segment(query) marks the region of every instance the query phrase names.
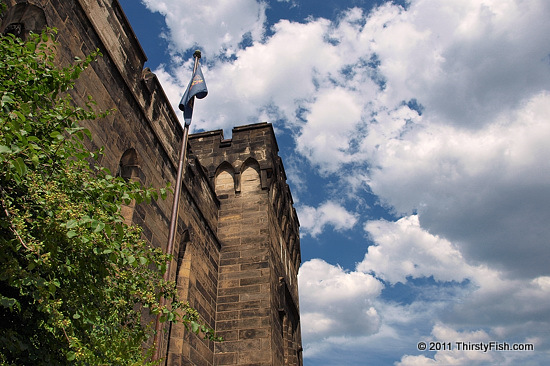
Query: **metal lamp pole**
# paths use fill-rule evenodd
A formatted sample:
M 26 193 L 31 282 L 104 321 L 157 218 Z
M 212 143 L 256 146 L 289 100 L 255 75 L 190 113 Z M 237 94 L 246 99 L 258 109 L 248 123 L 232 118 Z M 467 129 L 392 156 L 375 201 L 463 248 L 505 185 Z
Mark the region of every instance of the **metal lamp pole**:
M 173 250 L 178 216 L 179 212 L 179 202 L 182 185 L 183 173 L 187 152 L 187 148 L 189 129 L 189 124 L 185 123 L 183 130 L 182 144 L 179 156 L 178 168 L 171 217 L 166 254 L 173 254 Z M 153 361 L 158 361 L 161 357 L 160 336 L 163 328 L 160 319 L 161 314 L 158 314 L 156 319 L 154 343 L 155 351 L 152 358 Z M 193 55 L 195 59 L 193 72 L 193 76 L 197 69 L 199 61 L 201 57 L 201 52 L 197 50 Z M 171 268 L 171 260 L 168 260 L 166 266 L 166 270 L 163 277 L 164 281 L 168 281 L 170 276 Z M 161 296 L 160 303 L 161 308 L 165 305 L 165 298 Z M 195 96 L 193 97 L 190 103 L 194 103 Z

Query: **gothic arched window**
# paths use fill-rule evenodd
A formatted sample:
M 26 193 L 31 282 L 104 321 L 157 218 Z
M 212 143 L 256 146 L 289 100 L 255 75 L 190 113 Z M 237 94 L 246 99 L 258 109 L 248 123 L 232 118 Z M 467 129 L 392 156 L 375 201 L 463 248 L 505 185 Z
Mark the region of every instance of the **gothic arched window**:
M 12 34 L 22 39 L 26 38 L 30 32 L 36 33 L 40 33 L 47 25 L 46 17 L 44 11 L 38 6 L 25 2 L 21 2 L 9 8 L 3 21 L 0 29 L 2 34 Z
M 136 150 L 134 148 L 130 148 L 125 151 L 122 156 L 119 163 L 119 167 L 117 175 L 125 179 L 126 180 L 141 181 L 140 173 L 140 169 L 139 162 Z M 129 225 L 132 223 L 134 211 L 135 211 L 135 200 L 132 200 L 131 202 L 123 204 L 121 207 L 121 213 L 124 218 L 124 222 Z
M 257 161 L 252 158 L 248 158 L 243 165 L 241 175 L 241 192 L 244 193 L 253 192 L 257 192 L 261 190 L 260 171 L 260 167 Z

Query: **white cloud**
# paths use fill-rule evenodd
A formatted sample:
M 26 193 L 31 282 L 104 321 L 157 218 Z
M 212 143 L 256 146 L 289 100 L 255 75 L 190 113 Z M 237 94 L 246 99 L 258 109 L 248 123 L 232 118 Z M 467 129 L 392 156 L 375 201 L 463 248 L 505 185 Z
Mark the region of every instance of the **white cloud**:
M 365 230 L 369 233 L 375 245 L 369 247 L 363 261 L 357 265 L 357 269 L 365 272 L 374 273 L 379 277 L 391 283 L 401 282 L 405 283 L 408 277 L 417 278 L 433 276 L 436 281 L 455 281 L 460 282 L 471 277 L 473 269 L 465 263 L 461 253 L 448 240 L 429 234 L 419 226 L 418 216 L 414 215 L 400 219 L 396 222 L 390 222 L 382 220 L 368 222 L 365 226 Z
M 422 355 L 405 355 L 395 366 L 438 365 L 516 365 L 520 364 L 525 365 L 538 365 L 545 364 L 547 359 L 547 354 L 539 350 L 540 345 L 535 339 L 530 339 L 514 340 L 517 342 L 506 341 L 495 337 L 495 335 L 482 330 L 472 330 L 458 331 L 452 327 L 439 323 L 434 325 L 430 337 L 422 340 L 428 343 L 431 341 L 445 344 L 447 348 L 450 342 L 452 349 L 443 350 L 429 353 L 433 354 L 433 358 Z M 510 352 L 490 350 L 485 352 L 481 351 L 459 349 L 459 345 L 455 342 L 462 342 L 470 346 L 474 344 L 484 344 L 489 348 L 490 342 L 507 343 L 511 346 L 514 343 L 530 343 L 534 345 L 536 351 L 510 351 Z
M 481 126 L 492 120 L 495 113 L 513 110 L 525 99 L 547 87 L 550 76 L 548 72 L 548 54 L 550 42 L 544 35 L 550 30 L 550 25 L 545 20 L 550 11 L 546 1 L 519 2 L 514 0 L 496 1 L 452 1 L 422 0 L 412 1 L 407 11 L 399 11 L 395 6 L 385 5 L 372 14 L 363 31 L 372 41 L 372 50 L 378 54 L 381 61 L 381 71 L 388 80 L 386 94 L 394 102 L 416 98 L 426 107 L 426 113 L 434 116 L 438 121 L 463 126 Z
M 304 337 L 304 356 L 310 364 L 333 365 L 353 365 L 376 364 L 388 365 L 398 361 L 404 355 L 417 353 L 416 346 L 420 340 L 426 340 L 432 329 L 434 320 L 438 315 L 447 312 L 452 299 L 436 296 L 430 301 L 419 300 L 406 305 L 384 301 L 378 296 L 371 301 L 379 317 L 379 326 L 376 332 L 352 335 L 345 335 L 328 333 L 323 337 Z M 339 321 L 340 313 L 332 313 L 335 321 Z M 347 312 L 350 305 L 346 303 L 342 305 Z M 305 306 L 300 306 L 303 314 Z
M 509 278 L 506 272 L 493 269 L 484 265 L 472 265 L 451 242 L 427 232 L 420 227 L 417 216 L 409 216 L 394 222 L 381 220 L 369 222 L 364 226 L 374 244 L 370 246 L 363 261 L 357 264 L 357 270 L 372 274 L 392 284 L 399 282 L 406 284 L 409 279 L 433 277 L 434 281 L 460 283 L 467 280 L 469 284 L 460 291 L 453 294 L 455 303 L 452 304 L 452 310 L 438 318 L 444 321 L 469 326 L 501 327 L 497 334 L 504 337 L 510 337 L 515 334 L 525 334 L 529 332 L 531 336 L 539 336 L 538 331 L 530 329 L 534 322 L 545 323 L 550 319 L 550 276 L 539 276 L 532 279 Z
M 550 277 L 542 276 L 531 280 L 515 279 L 506 279 L 498 272 L 485 269 L 478 272 L 471 280 L 479 287 L 464 300 L 453 305 L 453 311 L 443 318 L 446 322 L 472 327 L 489 327 L 501 338 L 505 340 L 520 337 L 537 337 L 544 336 L 545 331 L 550 325 L 550 294 L 549 289 Z M 548 339 L 546 347 L 550 344 Z
M 315 121 L 315 123 L 307 123 L 302 127 L 299 135 L 296 140 L 297 151 L 313 162 L 323 162 L 318 164 L 322 171 L 336 171 L 344 162 L 351 162 L 354 154 L 349 154 L 350 142 L 356 126 L 361 122 L 362 114 L 362 100 L 357 93 L 338 87 L 324 89 L 318 93 L 316 99 L 312 104 L 309 112 L 304 115 L 308 121 Z
M 367 182 L 374 193 L 398 212 L 407 213 L 417 211 L 422 226 L 457 243 L 462 254 L 473 260 L 489 263 L 493 266 L 524 276 L 536 276 L 549 274 L 547 263 L 550 258 L 550 248 L 542 244 L 550 234 L 550 228 L 545 224 L 550 218 L 550 196 L 546 194 L 550 177 L 550 147 L 546 142 L 550 140 L 550 93 L 543 92 L 535 96 L 514 113 L 499 116 L 493 123 L 477 131 L 464 130 L 449 126 L 420 125 L 413 127 L 400 138 L 387 138 L 386 126 L 372 125 L 373 134 L 365 140 L 365 144 L 378 147 L 371 152 L 372 169 Z
M 236 54 L 236 59 L 229 62 L 214 61 L 212 66 L 203 70 L 209 90 L 208 98 L 201 100 L 201 108 L 197 108 L 193 117 L 193 125 L 195 129 L 216 129 L 223 128 L 228 132 L 233 125 L 266 120 L 274 121 L 282 117 L 295 126 L 294 116 L 298 109 L 307 107 L 311 101 L 315 99 L 318 78 L 339 67 L 338 58 L 333 46 L 325 42 L 324 37 L 330 24 L 328 20 L 320 19 L 306 24 L 294 23 L 283 19 L 273 26 L 274 35 L 262 43 L 257 42 L 251 47 L 239 50 Z M 173 65 L 164 66 L 155 71 L 173 104 L 177 103 L 190 78 L 192 65 L 189 60 L 183 69 L 177 59 Z
M 385 325 L 396 324 L 395 319 L 406 318 L 412 322 L 407 327 L 412 328 L 423 321 L 434 326 L 432 331 L 433 339 L 443 342 L 475 342 L 484 340 L 510 343 L 521 342 L 535 343 L 539 352 L 534 359 L 544 358 L 550 344 L 546 331 L 550 325 L 550 276 L 540 276 L 532 279 L 510 278 L 506 273 L 483 266 L 472 266 L 449 241 L 430 234 L 420 227 L 416 215 L 393 222 L 381 221 L 370 222 L 364 225 L 375 245 L 369 248 L 364 260 L 357 265 L 357 270 L 368 272 L 391 283 L 401 282 L 408 285 L 410 278 L 432 277 L 437 281 L 468 281 L 466 286 L 447 282 L 447 286 L 441 288 L 441 293 L 427 297 L 416 289 L 415 293 L 417 297 L 410 306 L 388 304 L 378 299 L 378 312 Z M 431 364 L 438 365 L 483 364 L 494 363 L 516 365 L 524 356 L 532 359 L 534 355 L 511 353 L 512 354 L 469 352 L 455 350 L 451 352 L 445 351 L 437 352 L 433 358 L 408 354 L 402 358 L 400 365 Z M 423 318 L 422 311 L 427 311 L 431 316 Z M 445 289 L 457 288 L 445 295 Z M 454 329 L 465 329 L 476 330 L 459 332 Z M 435 289 L 425 288 L 429 293 Z M 480 334 L 484 335 L 483 339 L 478 338 Z M 417 337 L 417 341 L 424 340 Z
M 430 341 L 443 342 L 446 346 L 450 343 L 453 349 L 436 352 L 433 359 L 423 355 L 417 356 L 405 356 L 395 365 L 400 366 L 433 365 L 479 365 L 496 364 L 502 361 L 502 357 L 498 357 L 498 353 L 494 352 L 461 351 L 457 349 L 455 342 L 469 342 L 474 343 L 483 342 L 487 343 L 493 340 L 485 331 L 462 332 L 458 332 L 451 328 L 440 324 L 436 324 L 432 331 L 433 338 L 424 341 L 429 343 Z
M 329 337 L 340 336 L 354 336 L 377 333 L 380 323 L 379 315 L 372 302 L 380 293 L 383 287 L 382 283 L 370 275 L 359 272 L 346 272 L 341 267 L 332 265 L 320 259 L 313 259 L 302 264 L 298 277 L 299 281 L 302 333 L 305 343 Z
M 424 123 L 479 127 L 492 123 L 498 114 L 511 112 L 547 87 L 550 78 L 548 57 L 550 43 L 543 35 L 548 33 L 550 25 L 546 20 L 549 12 L 548 5 L 542 0 L 519 3 L 513 0 L 501 1 L 466 1 L 442 2 L 434 0 L 412 1 L 407 11 L 393 4 L 386 4 L 367 15 L 357 8 L 347 11 L 335 22 L 319 19 L 298 23 L 281 20 L 273 26 L 273 35 L 262 41 L 264 23 L 265 4 L 250 0 L 231 2 L 231 12 L 226 1 L 218 0 L 207 5 L 217 10 L 214 15 L 202 15 L 205 6 L 191 6 L 186 2 L 146 2 L 150 9 L 163 13 L 166 17 L 173 44 L 194 38 L 181 35 L 191 29 L 200 29 L 195 38 L 201 38 L 200 33 L 209 34 L 211 27 L 193 27 L 187 20 L 220 24 L 233 22 L 240 25 L 230 32 L 232 39 L 240 39 L 248 30 L 257 35 L 251 48 L 239 49 L 233 41 L 235 59 L 225 63 L 210 57 L 214 64 L 205 74 L 210 90 L 197 119 L 198 128 L 227 128 L 236 123 L 281 118 L 290 126 L 299 127 L 297 138 L 299 151 L 322 169 L 334 172 L 339 165 L 368 159 L 352 149 L 357 130 L 364 131 L 372 115 L 378 121 L 380 116 L 400 110 L 403 101 L 417 100 L 424 108 Z M 179 91 L 170 98 L 179 100 L 182 88 L 188 83 L 189 74 L 179 77 L 178 72 L 170 70 L 170 75 L 161 78 L 163 84 L 177 83 Z M 225 38 L 217 32 L 213 32 L 211 45 Z M 414 117 L 402 113 L 402 123 Z M 182 51 L 192 46 L 186 43 L 179 46 Z M 336 152 L 333 157 L 322 151 Z
M 167 37 L 175 48 L 175 54 L 199 46 L 204 53 L 212 56 L 222 54 L 228 56 L 235 53 L 244 37 L 249 37 L 253 42 L 263 38 L 264 30 L 266 3 L 253 0 L 226 0 L 204 1 L 200 2 L 188 0 L 141 0 L 151 12 L 158 12 L 164 16 L 169 30 Z
M 314 237 L 322 233 L 327 225 L 333 226 L 335 230 L 340 231 L 352 229 L 357 221 L 356 215 L 347 211 L 346 208 L 337 203 L 331 201 L 327 201 L 316 208 L 306 205 L 298 206 L 297 209 L 301 227 L 301 232 L 304 234 L 308 234 Z
M 238 124 L 283 118 L 296 133 L 297 151 L 324 174 L 338 173 L 342 184 L 354 183 L 349 191 L 358 192 L 359 179 L 386 205 L 402 215 L 418 212 L 421 226 L 454 242 L 465 257 L 525 276 L 547 275 L 550 249 L 541 243 L 550 236 L 549 215 L 550 196 L 546 194 L 550 173 L 550 124 L 550 96 L 548 92 L 550 44 L 539 35 L 547 34 L 549 8 L 542 2 L 517 3 L 512 1 L 488 2 L 435 2 L 427 0 L 412 2 L 407 11 L 393 5 L 384 5 L 367 16 L 357 8 L 344 13 L 338 22 L 316 19 L 303 24 L 281 21 L 274 26 L 272 37 L 236 53 L 236 59 L 228 63 L 218 62 L 203 68 L 211 94 L 197 104 L 192 129 L 227 129 Z M 156 72 L 175 106 L 189 78 L 190 60 L 186 69 L 175 70 L 162 68 Z M 424 107 L 422 115 L 401 102 L 413 99 Z M 319 232 L 320 225 L 306 224 L 303 229 Z M 383 81 L 385 88 L 378 88 L 377 82 Z

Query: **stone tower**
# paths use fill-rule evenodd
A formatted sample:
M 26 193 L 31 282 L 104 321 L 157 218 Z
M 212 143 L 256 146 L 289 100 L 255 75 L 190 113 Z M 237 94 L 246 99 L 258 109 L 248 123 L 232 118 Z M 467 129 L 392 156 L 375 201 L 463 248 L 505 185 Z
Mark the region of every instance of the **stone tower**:
M 190 139 L 191 149 L 205 169 L 220 202 L 218 221 L 218 237 L 221 243 L 218 283 L 216 330 L 226 340 L 215 347 L 215 358 L 218 365 L 250 364 L 265 365 L 301 364 L 301 346 L 298 298 L 297 276 L 300 260 L 298 222 L 286 178 L 272 126 L 266 123 L 233 128 L 232 139 L 224 140 L 221 130 L 192 135 Z
M 232 139 L 225 140 L 221 130 L 191 135 L 185 176 L 183 180 L 171 277 L 177 282 L 178 297 L 197 309 L 203 321 L 226 340 L 220 343 L 204 340 L 177 324 L 164 330 L 161 346 L 165 365 L 302 365 L 297 276 L 300 260 L 299 226 L 273 129 L 267 122 L 233 128 Z M 75 103 L 84 105 L 90 95 L 97 103 L 97 109 L 114 111 L 102 120 L 92 121 L 86 125 L 94 137 L 89 148 L 105 147 L 101 164 L 120 176 L 159 188 L 176 181 L 178 154 L 177 147 L 181 146 L 182 128 L 156 76 L 143 66 L 147 58 L 117 0 L 7 0 L 8 8 L 1 20 L 0 32 L 15 33 L 24 38 L 29 32 L 39 32 L 46 26 L 58 28 L 57 62 L 64 66 L 77 56 L 83 58 L 97 48 L 104 55 L 80 76 L 71 93 Z M 123 207 L 122 213 L 128 223 L 139 224 L 143 229 L 143 236 L 151 245 L 166 250 L 172 200 L 170 196 L 165 200 Z

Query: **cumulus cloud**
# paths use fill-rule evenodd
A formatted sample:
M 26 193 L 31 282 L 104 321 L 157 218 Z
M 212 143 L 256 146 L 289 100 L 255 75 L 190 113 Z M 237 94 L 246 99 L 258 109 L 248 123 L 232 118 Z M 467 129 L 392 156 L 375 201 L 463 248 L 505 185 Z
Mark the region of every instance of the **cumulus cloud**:
M 343 336 L 357 336 L 376 333 L 380 325 L 380 317 L 372 302 L 380 293 L 383 287 L 382 283 L 371 275 L 360 272 L 347 272 L 340 267 L 332 265 L 320 259 L 313 259 L 302 264 L 298 277 L 299 281 L 302 330 L 302 336 L 305 342 L 314 341 L 328 337 Z
M 544 364 L 547 356 L 542 351 L 535 355 L 533 351 L 524 352 L 482 351 L 465 351 L 458 348 L 457 342 L 462 342 L 467 345 L 478 344 L 484 344 L 488 345 L 492 342 L 504 343 L 505 342 L 510 345 L 514 342 L 508 342 L 495 338 L 495 334 L 490 334 L 483 330 L 471 330 L 459 331 L 449 326 L 438 323 L 433 327 L 430 338 L 423 340 L 430 343 L 430 341 L 449 344 L 452 346 L 452 350 L 443 350 L 435 352 L 432 358 L 425 355 L 404 355 L 400 361 L 395 366 L 437 365 L 515 365 L 519 364 L 526 365 L 537 365 Z M 516 343 L 531 343 L 536 349 L 540 346 L 535 339 L 516 340 Z
M 322 337 L 304 337 L 304 356 L 310 364 L 335 365 L 349 364 L 353 365 L 376 364 L 389 365 L 400 360 L 402 355 L 418 354 L 416 346 L 420 340 L 426 340 L 432 329 L 434 321 L 439 315 L 449 311 L 449 306 L 453 299 L 443 296 L 432 294 L 429 301 L 423 300 L 414 301 L 410 304 L 399 304 L 394 302 L 382 300 L 380 295 L 370 300 L 376 310 L 380 320 L 379 325 L 376 332 L 357 334 L 352 336 L 350 332 L 346 335 L 327 333 Z M 332 313 L 332 317 L 337 317 L 340 313 Z
M 451 242 L 429 233 L 420 227 L 417 216 L 413 215 L 394 222 L 380 220 L 368 222 L 365 227 L 374 243 L 368 250 L 363 261 L 357 264 L 356 270 L 371 274 L 392 284 L 399 282 L 406 283 L 409 279 L 431 277 L 436 281 L 460 283 L 466 280 L 471 284 L 453 306 L 453 311 L 441 318 L 449 322 L 470 326 L 486 326 L 493 327 L 505 324 L 517 330 L 517 326 L 525 325 L 525 332 L 531 325 L 529 321 L 546 322 L 550 317 L 550 276 L 539 276 L 529 280 L 518 278 L 508 278 L 505 272 L 493 269 L 485 265 L 472 265 Z M 500 335 L 504 336 L 505 332 L 501 328 Z
M 381 62 L 381 71 L 387 79 L 387 95 L 395 101 L 417 98 L 426 108 L 426 112 L 441 122 L 473 127 L 482 126 L 492 119 L 495 113 L 513 110 L 525 99 L 545 88 L 548 84 L 548 53 L 550 42 L 542 36 L 549 30 L 550 25 L 543 21 L 550 10 L 548 4 L 542 0 L 534 1 L 528 4 L 512 0 L 500 1 L 448 1 L 443 3 L 435 0 L 412 1 L 406 11 L 391 5 L 384 5 L 371 14 L 362 32 L 372 40 L 373 51 L 377 53 Z
M 544 358 L 544 351 L 549 348 L 550 342 L 545 335 L 550 322 L 550 276 L 541 276 L 528 280 L 520 278 L 509 278 L 506 273 L 483 265 L 471 265 L 450 242 L 425 231 L 419 225 L 417 216 L 410 216 L 394 222 L 380 220 L 367 223 L 365 227 L 374 243 L 368 250 L 364 260 L 357 265 L 357 270 L 370 273 L 391 283 L 401 282 L 407 284 L 412 278 L 432 277 L 436 281 L 447 283 L 441 290 L 426 288 L 433 296 L 420 296 L 411 305 L 393 304 L 381 301 L 377 308 L 385 324 L 396 324 L 392 319 L 407 318 L 412 323 L 433 324 L 432 335 L 434 340 L 449 342 L 463 341 L 467 342 L 492 341 L 513 343 L 518 342 L 536 343 L 537 350 L 543 352 L 534 359 Z M 434 358 L 411 355 L 403 357 L 400 364 L 404 365 L 427 364 L 486 364 L 490 363 L 513 364 L 519 359 L 512 354 L 500 355 L 481 355 L 477 352 L 465 352 L 456 350 L 452 352 L 438 352 Z M 427 308 L 430 316 L 426 317 L 423 313 Z M 445 297 L 444 289 L 450 290 Z M 470 329 L 461 332 L 455 329 Z M 461 286 L 460 281 L 468 284 Z
M 530 280 L 506 279 L 498 272 L 486 269 L 479 271 L 472 279 L 478 288 L 462 301 L 454 304 L 452 312 L 441 318 L 451 324 L 459 324 L 465 327 L 487 327 L 493 330 L 500 339 L 517 339 L 517 337 L 540 337 L 545 334 L 543 330 L 550 326 L 550 277 L 543 276 Z M 549 347 L 550 341 L 546 340 L 545 348 Z
M 351 162 L 354 155 L 349 153 L 350 141 L 357 125 L 362 121 L 362 99 L 357 93 L 339 87 L 335 87 L 319 92 L 309 111 L 304 114 L 304 119 L 317 121 L 313 124 L 308 123 L 304 124 L 296 141 L 297 145 L 297 151 L 311 161 L 323 163 L 317 164 L 323 172 L 334 172 L 344 163 Z
M 494 364 L 502 361 L 502 357 L 498 357 L 497 352 L 466 352 L 458 350 L 454 342 L 476 343 L 483 342 L 487 343 L 493 340 L 485 331 L 458 332 L 451 328 L 437 323 L 432 330 L 432 338 L 426 341 L 442 342 L 446 344 L 451 343 L 453 350 L 447 350 L 436 353 L 433 359 L 424 355 L 416 356 L 404 356 L 399 363 L 395 364 L 398 366 L 434 365 L 479 365 Z
M 365 225 L 365 229 L 370 235 L 375 245 L 369 247 L 364 260 L 357 265 L 357 269 L 366 272 L 376 273 L 377 276 L 391 283 L 401 282 L 405 283 L 408 277 L 416 278 L 433 276 L 436 281 L 455 281 L 460 282 L 471 277 L 473 273 L 473 268 L 466 264 L 460 252 L 449 241 L 433 235 L 420 228 L 418 216 L 414 215 L 400 219 L 396 222 L 390 222 L 382 220 L 370 221 Z
M 337 203 L 331 201 L 327 201 L 316 208 L 305 205 L 297 207 L 298 215 L 300 219 L 301 229 L 302 233 L 311 235 L 313 238 L 322 233 L 326 226 L 331 225 L 336 231 L 348 230 L 354 227 L 358 219 L 355 214 L 348 212 L 345 207 Z
M 325 35 L 331 23 L 326 20 L 321 19 L 304 24 L 282 20 L 273 26 L 274 35 L 263 42 L 256 42 L 253 46 L 238 50 L 235 59 L 229 62 L 214 60 L 211 67 L 202 68 L 210 92 L 208 98 L 201 100 L 202 107 L 195 109 L 192 128 L 209 130 L 222 128 L 229 132 L 233 125 L 267 120 L 273 122 L 278 120 L 285 121 L 287 126 L 293 128 L 297 127 L 296 113 L 302 113 L 310 110 L 310 102 L 314 100 L 319 76 L 322 81 L 331 69 L 338 69 L 339 65 L 335 47 L 325 42 Z M 183 66 L 177 58 L 173 65 L 164 65 L 155 71 L 173 105 L 180 101 L 181 95 L 189 80 L 192 67 L 191 61 L 187 61 Z
M 231 120 L 245 123 L 251 118 L 275 117 L 298 129 L 297 139 L 302 153 L 320 167 L 331 170 L 335 165 L 366 158 L 363 154 L 354 158 L 353 139 L 373 119 L 399 109 L 405 103 L 415 100 L 424 112 L 424 119 L 431 123 L 478 128 L 492 122 L 497 114 L 512 112 L 546 87 L 550 79 L 548 56 L 550 43 L 544 36 L 550 29 L 546 16 L 550 11 L 546 2 L 540 0 L 520 4 L 513 0 L 495 2 L 459 1 L 442 3 L 435 0 L 412 1 L 407 9 L 388 3 L 367 14 L 357 7 L 344 12 L 337 21 L 314 19 L 299 23 L 281 20 L 273 26 L 271 37 L 262 39 L 265 23 L 265 4 L 250 0 L 231 1 L 231 12 L 226 1 L 218 0 L 208 6 L 216 9 L 214 16 L 206 14 L 205 6 L 189 6 L 188 2 L 146 2 L 148 7 L 165 15 L 170 31 L 169 37 L 174 44 L 209 37 L 215 40 L 209 48 L 216 50 L 222 47 L 224 37 L 213 27 L 193 27 L 194 23 L 187 22 L 223 24 L 233 22 L 240 25 L 228 31 L 231 40 L 234 60 L 216 59 L 217 51 L 212 52 L 210 60 L 214 65 L 207 72 L 211 93 L 205 103 L 203 122 L 227 128 Z M 179 80 L 176 69 L 170 69 L 170 77 L 163 78 L 163 83 L 177 83 L 181 89 L 188 83 L 188 76 Z M 255 35 L 247 49 L 238 48 L 240 37 L 249 32 Z M 339 152 L 332 160 L 322 153 L 323 149 Z M 182 52 L 193 44 L 183 43 L 178 46 Z M 196 35 L 184 36 L 191 29 L 200 29 Z M 404 113 L 400 121 L 407 122 L 411 117 Z M 326 146 L 329 140 L 336 146 Z
M 200 2 L 188 0 L 142 0 L 149 10 L 162 14 L 165 18 L 169 32 L 166 36 L 174 47 L 172 53 L 177 54 L 199 45 L 206 54 L 230 56 L 235 53 L 245 38 L 255 42 L 263 37 L 266 18 L 265 14 L 266 4 L 255 0 L 221 0 Z
M 372 161 L 377 167 L 372 168 L 368 183 L 373 192 L 398 212 L 406 213 L 417 211 L 422 226 L 457 243 L 462 253 L 474 261 L 485 262 L 516 275 L 527 276 L 547 275 L 550 249 L 542 243 L 550 234 L 550 229 L 544 223 L 550 219 L 550 197 L 544 193 L 548 188 L 545 182 L 550 181 L 549 145 L 545 143 L 550 139 L 550 127 L 547 122 L 550 118 L 550 94 L 542 91 L 513 113 L 499 116 L 493 123 L 478 131 L 461 130 L 451 126 L 434 126 L 413 128 L 400 139 L 384 139 L 384 130 L 373 134 L 377 148 L 372 153 Z

